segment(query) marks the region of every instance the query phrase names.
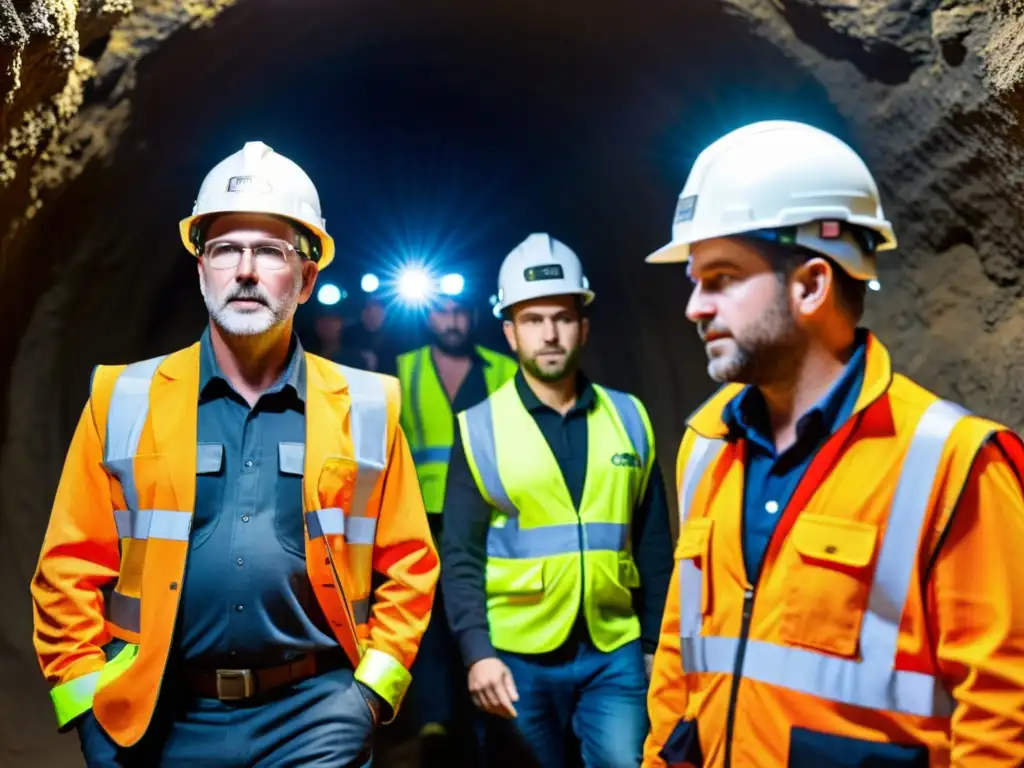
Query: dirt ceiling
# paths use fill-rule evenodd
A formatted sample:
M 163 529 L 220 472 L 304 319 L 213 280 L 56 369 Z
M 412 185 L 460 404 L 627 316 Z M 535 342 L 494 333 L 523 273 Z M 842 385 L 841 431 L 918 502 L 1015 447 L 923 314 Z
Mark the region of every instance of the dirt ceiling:
M 1020 0 L 649 0 L 643 4 L 362 0 L 191 0 L 0 0 L 0 331 L 0 442 L 0 581 L 10 592 L 0 638 L 0 756 L 1 765 L 76 765 L 73 739 L 57 739 L 31 651 L 27 587 L 63 455 L 94 364 L 141 358 L 191 341 L 204 319 L 191 267 L 175 240 L 174 222 L 188 210 L 204 170 L 249 138 L 264 138 L 314 171 L 339 245 L 339 277 L 363 268 L 391 243 L 398 218 L 412 230 L 432 218 L 469 238 L 467 261 L 489 268 L 529 230 L 557 231 L 584 257 L 599 295 L 589 366 L 598 378 L 641 394 L 654 414 L 666 473 L 686 414 L 710 389 L 693 333 L 681 316 L 686 293 L 681 273 L 642 266 L 642 256 L 667 238 L 675 196 L 699 147 L 740 122 L 765 117 L 806 118 L 840 134 L 861 152 L 875 171 L 902 247 L 881 263 L 883 290 L 870 296 L 869 321 L 891 347 L 898 367 L 939 393 L 1019 428 L 1024 426 L 1024 357 L 1022 195 L 1024 161 L 1024 2 Z

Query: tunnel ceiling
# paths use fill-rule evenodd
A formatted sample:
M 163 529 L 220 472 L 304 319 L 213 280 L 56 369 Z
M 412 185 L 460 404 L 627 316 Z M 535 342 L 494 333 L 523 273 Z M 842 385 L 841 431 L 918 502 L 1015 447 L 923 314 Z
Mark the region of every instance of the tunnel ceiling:
M 646 0 L 642 4 L 364 0 L 190 0 L 0 0 L 0 275 L 0 390 L 9 406 L 0 416 L 0 583 L 23 585 L 32 569 L 61 463 L 94 363 L 134 360 L 192 342 L 205 320 L 192 264 L 176 240 L 175 221 L 188 212 L 204 172 L 247 140 L 260 138 L 308 168 L 318 185 L 340 254 L 328 277 L 345 283 L 399 253 L 438 254 L 491 280 L 498 261 L 529 231 L 548 230 L 578 250 L 598 294 L 588 366 L 600 380 L 638 392 L 653 413 L 666 472 L 686 415 L 711 389 L 693 332 L 681 316 L 688 285 L 679 268 L 644 266 L 641 258 L 667 238 L 675 199 L 698 150 L 716 136 L 746 121 L 774 117 L 801 118 L 836 132 L 859 150 L 876 172 L 902 247 L 881 263 L 883 290 L 870 296 L 869 319 L 892 349 L 897 366 L 932 389 L 1015 426 L 1024 426 L 1021 199 L 1022 185 L 1021 77 L 1024 72 L 1023 0 Z M 75 746 L 56 742 L 29 648 L 28 600 L 21 592 L 0 637 L 0 678 L 34 694 L 18 704 L 0 697 L 0 711 L 25 710 L 16 729 L 0 717 L 0 764 L 61 764 Z

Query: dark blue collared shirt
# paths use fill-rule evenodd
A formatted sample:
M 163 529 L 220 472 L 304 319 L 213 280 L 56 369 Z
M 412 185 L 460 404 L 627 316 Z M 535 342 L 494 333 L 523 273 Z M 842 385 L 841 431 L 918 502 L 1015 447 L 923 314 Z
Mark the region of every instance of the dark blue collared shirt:
M 732 437 L 743 438 L 747 440 L 745 483 L 744 489 L 743 548 L 746 571 L 750 584 L 756 584 L 765 552 L 780 517 L 817 451 L 826 441 L 852 414 L 862 386 L 866 359 L 865 339 L 858 335 L 858 344 L 842 375 L 817 405 L 800 418 L 796 426 L 796 442 L 780 455 L 776 453 L 767 406 L 757 387 L 748 387 L 728 404 L 723 415 Z
M 303 499 L 303 461 L 305 437 L 305 357 L 297 338 L 293 339 L 289 362 L 280 379 L 251 407 L 234 389 L 218 367 L 207 330 L 201 339 L 198 420 L 198 448 L 195 511 L 177 629 L 179 655 L 198 664 L 242 668 L 279 664 L 309 652 L 338 646 L 313 592 L 306 570 Z

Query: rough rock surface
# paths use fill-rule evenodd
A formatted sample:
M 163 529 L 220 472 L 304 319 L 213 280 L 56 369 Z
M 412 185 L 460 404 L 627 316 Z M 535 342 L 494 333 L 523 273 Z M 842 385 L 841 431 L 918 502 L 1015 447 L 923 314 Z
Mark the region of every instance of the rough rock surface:
M 155 163 L 145 151 L 188 123 L 159 111 L 160 95 L 180 99 L 192 86 L 174 72 L 194 65 L 189 46 L 203 45 L 203 76 L 223 77 L 226 89 L 242 81 L 251 62 L 243 41 L 258 39 L 285 4 L 227 0 L 0 0 L 0 308 L 0 392 L 8 395 L 0 419 L 0 583 L 6 591 L 0 645 L 0 765 L 77 765 L 74 738 L 57 739 L 29 645 L 30 607 L 25 590 L 62 460 L 83 397 L 88 370 L 95 362 L 136 358 L 187 343 L 202 315 L 194 296 L 179 300 L 172 289 L 183 285 L 181 265 L 169 259 L 141 267 L 131 256 L 151 246 L 207 158 L 187 147 L 159 167 L 168 188 L 150 180 L 144 206 L 120 185 L 137 157 Z M 869 319 L 890 345 L 898 367 L 939 393 L 1019 428 L 1024 426 L 1024 318 L 1024 238 L 1021 222 L 1024 140 L 1018 117 L 1024 104 L 1024 0 L 688 0 L 686 4 L 645 3 L 645 14 L 566 11 L 554 39 L 601 76 L 612 112 L 646 86 L 645 72 L 673 64 L 668 52 L 708 37 L 724 51 L 742 47 L 755 61 L 739 77 L 776 84 L 815 80 L 876 172 L 901 241 L 900 251 L 882 262 L 882 292 L 871 297 Z M 664 350 L 682 308 L 677 285 L 635 268 L 635 258 L 597 266 L 597 280 L 618 303 L 618 317 L 608 309 L 591 364 L 598 377 L 641 394 L 655 415 L 664 470 L 671 476 L 671 454 L 686 413 L 709 389 L 691 332 Z M 334 24 L 338 46 L 373 46 L 376 34 L 393 46 L 458 20 L 468 7 L 442 0 L 395 16 L 402 30 L 385 36 L 385 3 L 309 1 L 308 20 L 281 28 L 280 46 L 295 45 Z M 580 172 L 589 184 L 635 189 L 652 213 L 623 223 L 623 229 L 664 231 L 674 200 L 611 162 Z M 693 71 L 675 81 L 681 98 L 710 105 L 717 77 L 691 61 Z M 559 82 L 554 78 L 516 83 L 549 105 L 555 121 L 570 118 L 578 103 L 558 98 Z M 481 46 L 495 44 L 500 33 L 525 37 L 540 28 L 516 10 L 506 9 Z M 611 71 L 602 56 L 630 34 L 643 41 Z M 587 145 L 600 157 L 613 157 L 619 135 L 609 131 Z M 624 233 L 609 246 L 631 254 L 637 244 Z M 568 184 L 549 193 L 552 203 L 574 198 Z M 451 35 L 458 46 L 475 33 L 469 23 Z M 610 205 L 594 212 L 602 220 L 621 214 Z M 169 326 L 160 312 L 186 318 Z M 124 220 L 131 220 L 139 233 L 124 233 Z
M 1024 426 L 1024 382 L 1020 375 L 1024 354 L 1024 320 L 1021 316 L 1024 261 L 1021 203 L 1024 181 L 1020 118 L 1024 61 L 1024 4 L 1017 2 L 958 2 L 954 0 L 788 0 L 770 3 L 759 0 L 725 0 L 733 11 L 749 21 L 751 33 L 770 39 L 815 74 L 864 143 L 866 158 L 878 176 L 889 214 L 895 220 L 902 248 L 882 263 L 882 299 L 871 302 L 870 320 L 885 336 L 901 369 L 944 396 L 954 397 L 975 410 L 1019 428 Z

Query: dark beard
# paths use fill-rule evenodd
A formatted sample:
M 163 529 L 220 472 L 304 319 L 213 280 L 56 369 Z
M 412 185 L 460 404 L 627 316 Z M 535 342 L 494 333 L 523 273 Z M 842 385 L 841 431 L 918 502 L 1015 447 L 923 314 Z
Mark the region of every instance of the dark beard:
M 581 348 L 577 348 L 567 354 L 563 365 L 561 369 L 555 372 L 549 372 L 540 368 L 535 359 L 526 359 L 520 358 L 521 364 L 536 378 L 547 383 L 551 383 L 561 381 L 568 377 L 576 375 Z
M 460 357 L 468 355 L 471 351 L 473 347 L 473 343 L 469 335 L 462 337 L 458 342 L 454 343 L 450 342 L 444 335 L 435 335 L 434 342 L 437 347 L 445 354 L 453 357 Z

